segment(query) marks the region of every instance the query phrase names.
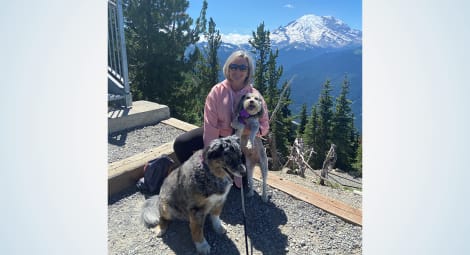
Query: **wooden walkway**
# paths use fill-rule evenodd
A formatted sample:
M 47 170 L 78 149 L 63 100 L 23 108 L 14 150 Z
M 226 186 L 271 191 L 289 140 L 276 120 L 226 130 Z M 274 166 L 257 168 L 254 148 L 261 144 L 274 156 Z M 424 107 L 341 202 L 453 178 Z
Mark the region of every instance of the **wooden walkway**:
M 362 226 L 362 211 L 358 209 L 352 207 L 346 204 L 324 196 L 307 188 L 292 182 L 284 179 L 276 175 L 268 173 L 267 184 L 272 187 L 282 191 L 290 195 L 313 205 L 328 212 L 341 218 L 349 222 L 357 225 Z M 253 177 L 261 182 L 261 174 L 259 168 L 255 167 Z

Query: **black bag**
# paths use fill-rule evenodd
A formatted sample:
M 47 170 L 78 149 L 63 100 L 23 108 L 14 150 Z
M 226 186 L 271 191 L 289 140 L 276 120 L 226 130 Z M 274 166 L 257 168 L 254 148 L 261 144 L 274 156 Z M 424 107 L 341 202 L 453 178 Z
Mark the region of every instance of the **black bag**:
M 144 167 L 144 176 L 136 184 L 139 190 L 143 193 L 150 195 L 159 194 L 162 185 L 164 180 L 170 172 L 170 166 L 175 162 L 166 155 L 163 155 L 146 163 Z

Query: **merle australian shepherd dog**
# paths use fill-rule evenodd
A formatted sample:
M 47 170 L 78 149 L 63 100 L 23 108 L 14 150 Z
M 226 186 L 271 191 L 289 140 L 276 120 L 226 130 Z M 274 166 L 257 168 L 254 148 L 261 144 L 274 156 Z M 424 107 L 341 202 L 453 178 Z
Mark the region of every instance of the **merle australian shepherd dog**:
M 159 194 L 146 200 L 142 212 L 142 219 L 147 227 L 154 227 L 158 236 L 162 236 L 166 231 L 171 220 L 173 219 L 188 220 L 193 242 L 199 254 L 210 254 L 210 246 L 205 238 L 203 229 L 206 215 L 210 214 L 213 228 L 218 233 L 226 233 L 225 229 L 221 222 L 220 217 L 227 195 L 233 183 L 232 176 L 239 178 L 247 172 L 242 161 L 242 152 L 240 146 L 240 139 L 234 136 L 212 140 L 209 146 L 196 152 L 178 168 L 171 172 L 169 176 L 165 179 Z

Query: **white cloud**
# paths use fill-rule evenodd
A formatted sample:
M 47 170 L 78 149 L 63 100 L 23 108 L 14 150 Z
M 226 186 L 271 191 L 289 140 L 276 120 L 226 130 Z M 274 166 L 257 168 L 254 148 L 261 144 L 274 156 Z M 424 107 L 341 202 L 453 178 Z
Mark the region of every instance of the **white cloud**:
M 295 7 L 291 4 L 285 4 L 287 5 L 282 6 L 286 8 L 291 8 L 291 9 Z
M 221 40 L 226 43 L 239 44 L 243 44 L 248 43 L 248 40 L 251 39 L 251 35 L 246 35 L 230 33 L 228 34 L 221 34 Z

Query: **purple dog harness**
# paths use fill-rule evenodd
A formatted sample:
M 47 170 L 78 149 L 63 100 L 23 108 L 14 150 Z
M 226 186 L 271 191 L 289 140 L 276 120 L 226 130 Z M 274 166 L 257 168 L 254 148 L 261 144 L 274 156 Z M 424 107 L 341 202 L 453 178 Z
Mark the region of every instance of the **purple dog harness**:
M 242 109 L 239 114 L 239 115 L 238 119 L 240 123 L 245 124 L 246 124 L 246 118 L 247 120 L 250 116 L 250 114 L 244 109 Z

